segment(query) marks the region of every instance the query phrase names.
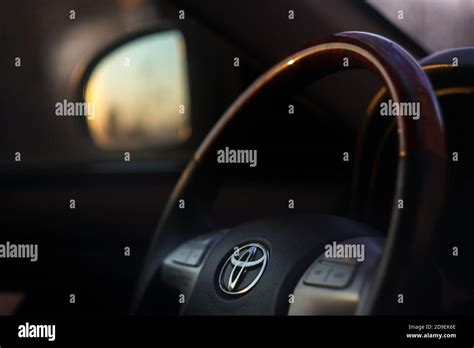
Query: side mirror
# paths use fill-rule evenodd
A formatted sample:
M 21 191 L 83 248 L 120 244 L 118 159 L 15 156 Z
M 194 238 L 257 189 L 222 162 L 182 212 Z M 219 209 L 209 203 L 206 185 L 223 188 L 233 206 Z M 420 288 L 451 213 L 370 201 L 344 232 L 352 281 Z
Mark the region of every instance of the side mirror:
M 191 136 L 190 97 L 185 38 L 179 30 L 171 29 L 170 30 L 149 32 L 133 36 L 111 47 L 93 61 L 83 77 L 82 88 L 83 98 L 90 112 L 86 119 L 88 131 L 96 145 L 107 150 L 133 150 L 153 147 L 158 148 L 175 147 L 185 142 Z

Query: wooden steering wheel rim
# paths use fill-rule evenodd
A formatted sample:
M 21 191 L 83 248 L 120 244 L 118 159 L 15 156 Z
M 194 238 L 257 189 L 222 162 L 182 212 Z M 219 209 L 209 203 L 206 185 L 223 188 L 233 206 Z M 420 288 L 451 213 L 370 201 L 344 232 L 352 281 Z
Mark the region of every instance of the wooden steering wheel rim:
M 181 233 L 174 228 L 177 220 L 183 220 L 183 213 L 178 210 L 178 201 L 185 196 L 188 210 L 190 198 L 199 195 L 197 186 L 209 179 L 202 175 L 204 164 L 215 152 L 215 144 L 224 130 L 257 98 L 276 89 L 303 85 L 335 72 L 346 69 L 367 69 L 377 74 L 383 82 L 394 102 L 420 102 L 420 119 L 414 120 L 410 117 L 397 117 L 399 145 L 399 156 L 394 203 L 384 253 L 368 295 L 363 302 L 359 314 L 401 312 L 396 303 L 396 294 L 403 293 L 415 300 L 418 308 L 423 306 L 423 285 L 420 277 L 416 276 L 417 272 L 426 268 L 433 240 L 433 232 L 441 206 L 445 189 L 446 153 L 443 123 L 437 100 L 427 77 L 414 58 L 394 42 L 380 36 L 363 32 L 343 32 L 323 39 L 315 45 L 299 52 L 278 63 L 247 88 L 222 116 L 208 134 L 183 172 L 169 200 L 153 238 L 143 272 L 139 280 L 134 307 L 139 303 L 166 254 L 177 244 L 171 241 L 170 233 Z M 398 209 L 397 203 L 400 198 L 404 200 L 404 209 Z M 348 67 L 342 63 L 348 60 Z

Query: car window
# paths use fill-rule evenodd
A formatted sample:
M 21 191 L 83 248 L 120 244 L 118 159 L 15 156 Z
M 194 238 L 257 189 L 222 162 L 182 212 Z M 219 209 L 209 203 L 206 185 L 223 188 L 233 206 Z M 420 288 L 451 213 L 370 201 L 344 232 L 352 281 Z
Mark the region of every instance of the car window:
M 189 100 L 189 88 L 187 71 L 186 48 L 183 36 L 178 30 L 151 33 L 151 34 L 133 39 L 112 50 L 102 58 L 94 68 L 84 87 L 85 102 L 93 113 L 87 117 L 88 129 L 96 145 L 107 150 L 131 150 L 149 147 L 165 148 L 182 144 L 189 138 L 191 132 Z

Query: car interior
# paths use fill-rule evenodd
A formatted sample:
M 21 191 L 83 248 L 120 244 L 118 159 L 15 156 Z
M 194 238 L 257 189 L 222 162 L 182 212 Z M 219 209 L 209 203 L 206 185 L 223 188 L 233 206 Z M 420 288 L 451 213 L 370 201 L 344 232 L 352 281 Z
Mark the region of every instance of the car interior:
M 1 4 L 1 75 L 6 84 L 0 97 L 0 113 L 3 123 L 0 140 L 1 245 L 37 245 L 37 259 L 21 259 L 1 250 L 0 315 L 55 314 L 161 316 L 219 316 L 450 315 L 474 315 L 474 283 L 470 257 L 474 243 L 469 222 L 474 190 L 473 146 L 470 142 L 474 121 L 474 1 L 391 0 L 201 1 L 179 0 L 18 0 Z

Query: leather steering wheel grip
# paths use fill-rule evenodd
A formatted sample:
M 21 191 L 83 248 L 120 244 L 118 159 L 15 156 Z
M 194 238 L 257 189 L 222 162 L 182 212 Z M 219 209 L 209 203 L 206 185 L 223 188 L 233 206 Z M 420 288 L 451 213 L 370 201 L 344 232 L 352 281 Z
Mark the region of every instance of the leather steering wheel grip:
M 431 303 L 425 285 L 429 284 L 420 273 L 428 269 L 434 229 L 442 203 L 446 182 L 446 154 L 443 123 L 437 100 L 428 79 L 414 58 L 394 42 L 380 36 L 363 32 L 343 32 L 328 37 L 278 63 L 259 78 L 230 106 L 208 134 L 183 172 L 171 196 L 152 241 L 148 257 L 135 294 L 135 305 L 139 303 L 165 255 L 176 244 L 171 242 L 171 233 L 182 233 L 183 241 L 189 231 L 173 228 L 179 220 L 183 221 L 182 211 L 178 211 L 178 200 L 183 197 L 194 198 L 193 203 L 205 204 L 207 198 L 203 198 L 204 191 L 199 189 L 209 178 L 201 174 L 210 163 L 220 136 L 233 120 L 243 115 L 248 105 L 264 94 L 280 89 L 290 89 L 299 88 L 332 73 L 347 69 L 368 69 L 379 76 L 394 102 L 419 102 L 421 117 L 417 120 L 407 117 L 397 117 L 399 145 L 399 158 L 393 209 L 383 256 L 367 296 L 361 305 L 359 314 L 378 313 L 395 313 L 412 312 L 430 307 Z M 406 305 L 400 305 L 397 300 L 397 294 L 404 294 Z M 404 202 L 404 209 L 398 209 L 398 202 L 402 198 Z

